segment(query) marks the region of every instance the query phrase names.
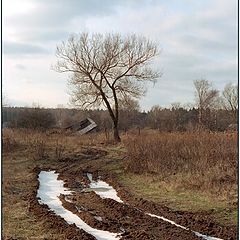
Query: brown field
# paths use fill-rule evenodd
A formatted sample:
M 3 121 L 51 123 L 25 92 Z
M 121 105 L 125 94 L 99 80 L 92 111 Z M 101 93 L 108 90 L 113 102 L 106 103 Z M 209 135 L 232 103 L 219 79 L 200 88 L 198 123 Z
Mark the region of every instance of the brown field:
M 221 196 L 226 199 L 234 201 L 237 189 L 237 166 L 238 162 L 237 141 L 237 133 L 220 133 L 198 132 L 196 133 L 166 133 L 144 134 L 140 136 L 131 136 L 123 142 L 127 150 L 128 158 L 126 163 L 126 167 L 129 172 L 140 174 L 146 173 L 161 176 L 162 179 L 168 179 L 171 181 L 176 178 L 175 187 L 182 188 L 188 190 L 195 190 Z
M 75 159 L 86 156 L 90 153 L 94 155 L 101 151 L 106 151 L 108 155 L 100 157 L 99 162 L 85 163 L 87 167 L 97 168 L 113 174 L 121 186 L 128 190 L 133 196 L 163 204 L 173 209 L 194 212 L 204 212 L 216 222 L 226 226 L 236 226 L 237 222 L 237 133 L 216 133 L 202 132 L 180 133 L 162 133 L 155 131 L 142 131 L 140 135 L 134 132 L 122 135 L 122 143 L 116 145 L 103 133 L 99 133 L 82 136 L 75 136 L 68 134 L 56 134 L 35 132 L 28 130 L 16 130 L 6 129 L 3 133 L 3 188 L 2 192 L 3 208 L 3 233 L 4 239 L 34 239 L 28 236 L 42 236 L 36 239 L 60 239 L 62 235 L 53 229 L 45 227 L 50 225 L 43 219 L 39 221 L 35 215 L 29 213 L 29 204 L 28 200 L 29 190 L 35 185 L 33 169 L 37 167 L 46 168 L 58 166 L 62 159 Z

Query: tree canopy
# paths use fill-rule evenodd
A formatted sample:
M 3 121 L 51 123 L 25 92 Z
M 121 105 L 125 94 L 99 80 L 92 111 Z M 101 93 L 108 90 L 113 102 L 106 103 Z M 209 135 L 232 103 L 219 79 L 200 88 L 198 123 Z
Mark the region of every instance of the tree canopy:
M 145 85 L 146 81 L 154 81 L 160 77 L 160 73 L 152 68 L 150 64 L 150 60 L 157 56 L 159 52 L 157 44 L 141 36 L 132 35 L 126 36 L 122 36 L 119 34 L 94 34 L 83 33 L 71 35 L 68 40 L 57 47 L 56 55 L 58 59 L 55 70 L 59 72 L 68 72 L 72 73 L 69 80 L 69 86 L 71 90 L 72 101 L 75 105 L 88 108 L 94 106 L 104 105 L 107 109 L 113 122 L 114 134 L 115 140 L 120 141 L 118 130 L 119 106 L 119 99 L 132 98 L 138 98 L 144 94 L 146 90 Z

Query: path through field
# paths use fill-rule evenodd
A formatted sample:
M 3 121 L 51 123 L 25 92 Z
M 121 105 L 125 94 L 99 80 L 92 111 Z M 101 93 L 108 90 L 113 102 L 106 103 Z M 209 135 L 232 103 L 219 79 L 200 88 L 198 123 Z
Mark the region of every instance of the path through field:
M 59 180 L 59 174 L 54 171 L 41 171 L 38 176 L 39 184 L 39 188 L 37 192 L 37 196 L 40 204 L 44 204 L 57 215 L 64 219 L 69 224 L 74 224 L 75 227 L 83 230 L 96 239 L 100 240 L 123 239 L 193 239 L 222 240 L 220 238 L 209 236 L 204 232 L 200 233 L 185 226 L 179 224 L 164 216 L 151 213 L 147 207 L 135 206 L 142 204 L 137 203 L 132 205 L 127 199 L 122 199 L 118 196 L 118 192 L 108 183 L 102 180 L 97 175 L 94 180 L 92 174 L 84 171 L 77 176 L 71 175 L 65 176 L 62 174 Z M 65 184 L 69 187 L 64 186 L 64 182 L 61 178 L 65 180 Z M 151 209 L 156 212 L 155 208 Z

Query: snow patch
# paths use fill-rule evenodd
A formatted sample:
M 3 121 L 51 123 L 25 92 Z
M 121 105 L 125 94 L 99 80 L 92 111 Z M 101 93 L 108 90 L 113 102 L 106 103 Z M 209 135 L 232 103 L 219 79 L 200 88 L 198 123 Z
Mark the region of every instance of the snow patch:
M 104 198 L 110 198 L 117 201 L 121 203 L 123 203 L 123 202 L 117 195 L 117 193 L 115 189 L 107 183 L 103 181 L 99 180 L 97 181 L 93 181 L 92 175 L 91 173 L 87 173 L 87 176 L 90 181 L 90 188 L 97 194 L 101 197 Z M 174 222 L 174 221 L 168 219 L 162 216 L 155 215 L 150 213 L 144 213 L 147 215 L 161 219 L 164 221 L 168 222 L 178 227 L 188 231 L 192 231 L 191 230 Z M 192 232 L 196 235 L 196 236 L 201 237 L 206 240 L 224 240 L 222 239 L 205 235 L 195 231 Z M 138 210 L 142 211 L 139 209 L 138 209 Z
M 77 215 L 66 209 L 62 205 L 62 203 L 59 198 L 60 194 L 71 194 L 71 191 L 69 191 L 63 186 L 64 182 L 62 180 L 58 180 L 58 174 L 53 171 L 45 172 L 47 171 L 41 171 L 39 175 L 39 181 L 40 185 L 37 193 L 37 197 L 41 200 L 38 201 L 42 204 L 46 204 L 53 211 L 58 215 L 65 219 L 66 222 L 70 224 L 75 224 L 79 228 L 94 236 L 98 240 L 111 240 L 120 239 L 119 234 L 100 230 L 93 228 L 87 224 L 80 218 Z
M 174 225 L 183 229 L 188 230 L 189 230 L 189 229 L 176 223 L 173 221 L 168 219 L 161 216 L 156 215 L 148 213 L 145 213 L 148 215 L 152 217 L 155 217 L 161 219 Z M 195 231 L 192 232 L 196 235 L 196 236 L 201 237 L 206 240 L 224 240 L 219 238 L 218 238 L 205 235 Z
M 194 232 L 196 236 L 201 237 L 206 240 L 224 240 L 219 238 L 218 238 L 205 235 L 198 232 L 192 231 Z
M 75 223 L 77 227 L 87 232 L 95 237 L 99 240 L 105 240 L 120 239 L 119 234 L 109 232 L 95 229 L 89 226 L 76 215 L 64 208 L 59 198 L 60 194 L 70 194 L 72 192 L 63 187 L 63 180 L 57 180 L 58 175 L 53 171 L 45 172 L 47 171 L 43 171 L 39 174 L 39 178 L 40 186 L 37 195 L 40 199 L 39 202 L 42 203 L 47 204 L 51 210 L 52 210 L 58 215 L 62 217 L 70 224 Z M 117 191 L 111 186 L 107 183 L 101 180 L 93 181 L 92 174 L 87 172 L 87 176 L 90 181 L 89 188 L 102 198 L 109 198 L 121 203 L 124 203 L 117 195 Z M 161 219 L 185 230 L 190 231 L 191 230 L 172 221 L 164 217 L 149 213 L 144 214 L 157 218 Z M 192 231 L 195 235 L 202 238 L 206 240 L 224 240 L 219 238 L 208 236 L 195 231 Z M 95 216 L 95 219 L 101 221 L 103 218 Z M 139 208 L 138 210 L 142 212 Z
M 189 229 L 176 223 L 173 221 L 168 219 L 161 216 L 156 215 L 148 213 L 145 213 L 148 215 L 152 217 L 155 217 L 163 220 L 164 221 L 168 222 L 176 226 L 186 230 L 190 230 Z
M 90 189 L 91 189 L 102 198 L 109 198 L 114 200 L 120 203 L 124 203 L 123 202 L 117 195 L 117 191 L 111 186 L 107 183 L 101 180 L 95 181 L 93 181 L 92 175 L 91 173 L 87 173 L 87 176 L 90 182 L 90 186 L 89 184 Z

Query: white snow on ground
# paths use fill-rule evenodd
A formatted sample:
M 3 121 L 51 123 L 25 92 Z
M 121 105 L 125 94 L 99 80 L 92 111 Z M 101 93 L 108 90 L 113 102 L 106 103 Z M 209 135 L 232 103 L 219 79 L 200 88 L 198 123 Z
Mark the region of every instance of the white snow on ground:
M 48 205 L 48 207 L 58 215 L 65 219 L 66 222 L 70 224 L 75 224 L 79 228 L 94 236 L 97 240 L 109 240 L 120 239 L 120 235 L 119 237 L 118 234 L 100 230 L 93 228 L 87 224 L 82 220 L 77 215 L 66 209 L 62 205 L 62 203 L 59 198 L 60 194 L 70 194 L 72 193 L 63 187 L 63 181 L 57 180 L 58 176 L 55 171 L 51 171 L 47 172 L 42 170 L 39 175 L 39 180 L 40 184 L 37 195 L 40 199 L 39 202 Z
M 123 202 L 117 195 L 117 191 L 111 186 L 107 183 L 101 180 L 95 181 L 93 181 L 92 176 L 92 174 L 88 173 L 87 174 L 89 181 L 90 179 L 90 183 L 89 187 L 97 194 L 102 198 L 109 198 L 121 203 L 123 203 Z
M 95 229 L 89 226 L 76 215 L 64 208 L 59 198 L 60 194 L 70 194 L 72 192 L 63 187 L 63 180 L 57 180 L 58 175 L 53 171 L 45 172 L 47 171 L 43 171 L 39 174 L 39 178 L 40 186 L 37 195 L 40 199 L 39 202 L 45 204 L 58 215 L 62 217 L 70 224 L 75 223 L 77 227 L 87 232 L 95 237 L 99 240 L 107 240 L 120 239 L 119 234 L 109 232 Z M 86 173 L 90 181 L 90 189 L 91 189 L 102 198 L 109 198 L 121 203 L 124 203 L 117 195 L 117 191 L 111 186 L 107 183 L 101 180 L 93 181 L 91 173 Z M 185 230 L 189 230 L 189 229 L 176 223 L 175 222 L 164 217 L 149 213 L 144 214 L 161 219 Z M 222 240 L 222 239 L 205 235 L 198 232 L 193 231 L 197 237 L 201 237 L 206 240 Z
M 189 230 L 189 229 L 176 223 L 173 221 L 168 219 L 161 216 L 156 215 L 148 213 L 145 213 L 148 215 L 152 217 L 155 217 L 161 219 L 174 225 L 183 229 L 188 230 Z
M 192 231 L 194 232 L 196 236 L 201 237 L 206 240 L 224 240 L 219 238 L 218 238 L 205 235 L 202 234 L 198 232 Z
M 183 229 L 188 230 L 189 230 L 189 229 L 176 223 L 175 222 L 161 216 L 156 215 L 148 213 L 145 213 L 148 215 L 152 217 L 155 217 L 161 219 L 174 225 Z M 206 240 L 224 240 L 219 238 L 218 238 L 205 235 L 202 234 L 198 232 L 193 231 L 193 232 L 196 236 L 201 237 Z
M 103 181 L 99 180 L 97 181 L 93 181 L 92 176 L 92 174 L 88 173 L 87 174 L 88 178 L 90 181 L 90 188 L 97 194 L 101 197 L 104 198 L 110 198 L 117 201 L 121 203 L 123 203 L 123 202 L 117 195 L 117 193 L 115 189 L 107 183 Z M 188 230 L 190 230 L 189 229 L 176 223 L 173 221 L 163 217 L 164 216 L 160 216 L 149 213 L 144 213 L 152 217 L 155 217 L 163 220 L 183 229 Z M 192 231 L 194 232 L 196 236 L 201 237 L 206 240 L 222 240 L 222 239 L 205 235 L 198 232 Z

